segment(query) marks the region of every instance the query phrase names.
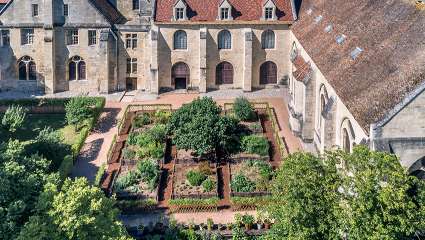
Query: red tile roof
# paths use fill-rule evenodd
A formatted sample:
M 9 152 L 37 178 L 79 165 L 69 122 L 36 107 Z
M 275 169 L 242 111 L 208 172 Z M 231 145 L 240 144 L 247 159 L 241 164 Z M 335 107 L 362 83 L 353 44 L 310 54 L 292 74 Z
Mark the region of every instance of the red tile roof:
M 296 68 L 296 69 L 293 73 L 294 78 L 299 81 L 304 82 L 308 80 L 309 75 L 311 76 L 312 69 L 309 63 L 306 62 L 302 56 L 298 55 L 297 55 L 293 61 L 293 63 Z
M 216 21 L 218 14 L 218 7 L 222 0 L 186 0 L 188 7 L 188 16 L 190 21 Z M 263 0 L 229 0 L 229 3 L 232 5 L 233 9 L 232 13 L 234 20 L 243 21 L 257 21 L 261 19 L 262 15 Z M 175 0 L 157 0 L 156 5 L 155 21 L 160 22 L 171 22 L 173 15 L 173 7 L 175 3 Z M 293 21 L 293 15 L 292 11 L 291 0 L 273 0 L 277 6 L 277 15 L 279 21 Z
M 5 4 L 10 0 L 0 0 L 0 4 Z

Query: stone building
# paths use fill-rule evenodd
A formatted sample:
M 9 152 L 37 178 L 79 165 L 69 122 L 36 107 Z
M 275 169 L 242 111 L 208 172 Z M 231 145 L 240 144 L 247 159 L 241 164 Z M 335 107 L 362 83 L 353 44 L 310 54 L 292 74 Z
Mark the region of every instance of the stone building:
M 388 1 L 360 0 L 354 2 L 339 0 L 211 0 L 205 1 L 191 0 L 10 0 L 0 11 L 0 90 L 13 89 L 28 91 L 40 90 L 48 93 L 65 91 L 86 92 L 110 92 L 135 89 L 152 93 L 181 89 L 190 89 L 201 92 L 217 89 L 240 89 L 244 91 L 286 85 L 289 93 L 290 128 L 303 142 L 312 144 L 319 153 L 336 146 L 350 152 L 356 144 L 369 144 L 372 149 L 396 153 L 409 171 L 419 175 L 424 173 L 425 157 L 425 41 L 425 5 L 422 0 Z
M 291 74 L 289 88 L 291 99 L 288 105 L 291 113 L 290 125 L 292 130 L 305 142 L 313 143 L 319 153 L 336 146 L 350 152 L 355 144 L 369 144 L 372 149 L 392 152 L 399 156 L 402 164 L 413 174 L 424 176 L 425 164 L 425 92 L 425 13 L 416 1 L 392 1 L 388 2 L 364 0 L 353 2 L 338 0 L 317 1 L 311 0 L 303 0 L 298 19 L 291 27 Z

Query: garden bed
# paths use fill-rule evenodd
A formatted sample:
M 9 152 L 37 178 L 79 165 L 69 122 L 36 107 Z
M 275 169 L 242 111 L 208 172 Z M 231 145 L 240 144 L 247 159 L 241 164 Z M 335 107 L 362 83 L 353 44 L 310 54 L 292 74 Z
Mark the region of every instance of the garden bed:
M 230 185 L 231 187 L 231 196 L 250 197 L 262 196 L 269 195 L 270 189 L 270 182 L 273 175 L 273 171 L 271 165 L 267 162 L 259 160 L 249 160 L 245 161 L 235 162 L 229 163 L 230 167 L 231 181 Z
M 182 199 L 186 198 L 197 199 L 205 199 L 215 197 L 217 197 L 217 172 L 215 164 L 206 161 L 195 164 L 191 162 L 186 162 L 182 164 L 177 164 L 174 166 L 173 181 L 173 192 L 172 199 Z

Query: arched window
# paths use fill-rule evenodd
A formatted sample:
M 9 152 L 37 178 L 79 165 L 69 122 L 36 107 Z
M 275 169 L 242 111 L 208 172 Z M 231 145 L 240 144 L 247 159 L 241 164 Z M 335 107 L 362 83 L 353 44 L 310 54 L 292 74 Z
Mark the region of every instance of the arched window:
M 185 31 L 181 30 L 175 32 L 174 37 L 174 49 L 187 49 L 187 35 Z
M 266 61 L 268 62 L 263 63 L 260 68 L 260 84 L 276 84 L 277 82 L 277 67 L 275 63 L 270 61 Z
M 275 33 L 271 30 L 267 30 L 263 32 L 262 35 L 261 40 L 262 38 L 262 48 L 265 49 L 274 49 L 275 47 Z
M 231 64 L 228 62 L 223 62 L 219 64 L 218 64 L 216 68 L 216 83 L 217 85 L 224 84 L 233 84 L 233 74 L 234 76 L 233 68 L 232 64 Z
M 31 57 L 27 56 L 23 56 L 18 62 L 18 66 L 19 80 L 36 80 L 37 78 L 37 74 L 36 65 L 34 61 Z
M 222 30 L 218 35 L 218 49 L 231 49 L 232 47 L 232 38 L 231 33 L 227 30 Z
M 69 62 L 69 72 L 68 77 L 69 75 L 69 80 L 85 80 L 86 78 L 86 64 L 85 62 L 82 58 L 78 56 L 75 56 L 71 58 Z
M 345 152 L 349 153 L 351 151 L 351 147 L 350 138 L 348 132 L 346 128 L 343 128 L 342 131 L 342 148 Z

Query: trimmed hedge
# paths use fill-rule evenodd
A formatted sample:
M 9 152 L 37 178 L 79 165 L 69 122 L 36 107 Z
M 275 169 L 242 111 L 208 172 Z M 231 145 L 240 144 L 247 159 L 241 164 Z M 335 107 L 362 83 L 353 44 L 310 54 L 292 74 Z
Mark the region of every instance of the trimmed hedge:
M 65 104 L 71 99 L 69 98 L 31 98 L 27 99 L 6 99 L 0 100 L 0 106 L 7 106 L 15 104 L 15 105 L 28 106 L 65 106 Z
M 60 166 L 59 167 L 58 171 L 61 179 L 64 179 L 70 174 L 73 167 L 74 161 L 74 159 L 72 155 L 67 155 L 63 160 Z
M 106 166 L 105 162 L 104 164 L 102 164 L 99 168 L 95 177 L 94 184 L 96 186 L 100 186 L 102 179 L 106 171 L 107 164 Z

